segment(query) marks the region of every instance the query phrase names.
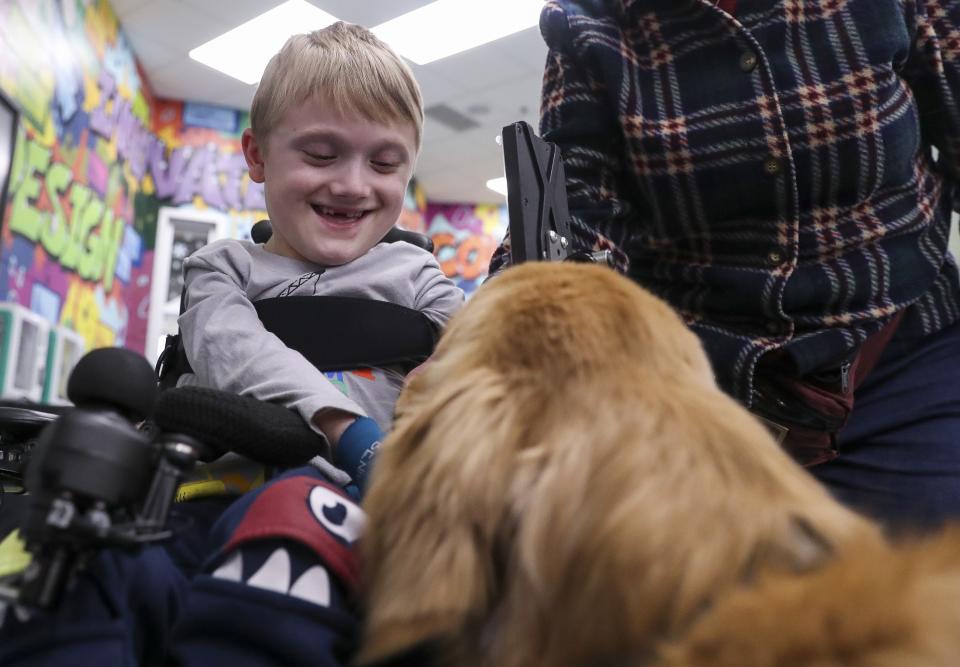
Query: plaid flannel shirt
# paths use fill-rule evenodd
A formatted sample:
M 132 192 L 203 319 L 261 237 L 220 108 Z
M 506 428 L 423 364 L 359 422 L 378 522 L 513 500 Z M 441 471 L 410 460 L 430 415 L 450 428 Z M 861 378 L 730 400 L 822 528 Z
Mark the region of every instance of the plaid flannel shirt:
M 946 248 L 960 161 L 960 0 L 739 0 L 734 17 L 707 0 L 549 0 L 541 17 L 541 30 L 549 48 L 542 99 L 541 135 L 563 149 L 575 247 L 613 248 L 619 269 L 670 302 L 701 337 L 722 387 L 749 406 L 755 365 L 766 351 L 783 348 L 799 375 L 838 363 L 897 312 L 907 308 L 898 336 L 925 337 L 960 319 L 957 269 Z M 507 238 L 490 266 L 498 271 L 509 259 Z

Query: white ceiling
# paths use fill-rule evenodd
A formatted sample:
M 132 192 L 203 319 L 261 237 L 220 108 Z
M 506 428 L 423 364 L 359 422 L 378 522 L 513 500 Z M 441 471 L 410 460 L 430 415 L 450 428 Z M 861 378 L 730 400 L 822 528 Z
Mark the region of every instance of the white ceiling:
M 502 175 L 502 156 L 494 140 L 504 125 L 523 119 L 537 128 L 540 86 L 547 51 L 536 27 L 423 66 L 410 64 L 422 88 L 426 107 L 443 103 L 479 122 L 479 127 L 459 133 L 428 119 L 424 130 L 424 143 L 416 174 L 430 201 L 503 203 L 504 198 L 486 188 L 486 180 Z M 124 30 L 157 96 L 248 109 L 255 88 L 190 59 L 188 51 L 280 4 L 283 0 L 111 0 Z M 313 5 L 343 20 L 371 27 L 427 4 L 431 0 L 309 0 Z

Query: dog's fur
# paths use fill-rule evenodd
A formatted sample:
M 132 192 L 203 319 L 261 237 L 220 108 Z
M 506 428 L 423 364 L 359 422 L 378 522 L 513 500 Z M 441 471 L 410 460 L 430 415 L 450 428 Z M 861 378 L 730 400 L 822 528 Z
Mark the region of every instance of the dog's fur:
M 775 574 L 763 578 L 756 586 L 744 587 L 723 598 L 677 643 L 663 648 L 657 667 L 952 667 L 960 662 L 960 530 L 951 529 L 941 536 L 896 548 L 873 540 L 847 550 L 821 569 L 803 576 Z
M 486 283 L 449 325 L 432 360 L 402 394 L 395 430 L 383 445 L 365 505 L 370 521 L 363 545 L 368 617 L 361 662 L 383 658 L 428 639 L 439 640 L 454 664 L 498 666 L 636 664 L 652 659 L 662 642 L 679 638 L 727 592 L 770 572 L 796 573 L 815 568 L 853 543 L 879 549 L 883 543 L 875 526 L 837 504 L 807 473 L 790 461 L 757 421 L 717 388 L 700 343 L 666 304 L 608 269 L 593 266 L 539 263 L 516 267 Z

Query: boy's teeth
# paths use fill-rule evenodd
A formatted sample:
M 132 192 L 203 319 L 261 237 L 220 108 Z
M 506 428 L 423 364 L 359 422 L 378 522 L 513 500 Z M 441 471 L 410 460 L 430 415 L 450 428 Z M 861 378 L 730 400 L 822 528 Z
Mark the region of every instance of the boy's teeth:
M 363 211 L 338 211 L 325 207 L 317 207 L 320 213 L 326 216 L 347 219 L 356 219 L 363 216 Z

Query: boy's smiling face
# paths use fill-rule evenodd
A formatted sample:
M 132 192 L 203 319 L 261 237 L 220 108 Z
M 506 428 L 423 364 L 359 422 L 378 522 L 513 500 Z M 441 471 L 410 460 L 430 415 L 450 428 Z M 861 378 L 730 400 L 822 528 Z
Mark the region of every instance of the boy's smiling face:
M 406 188 L 414 167 L 417 148 L 414 126 L 401 121 L 386 123 L 375 122 L 356 114 L 342 113 L 320 95 L 293 107 L 283 115 L 262 145 L 247 128 L 242 141 L 251 180 L 264 183 L 266 202 L 274 233 L 265 247 L 277 254 L 326 266 L 335 266 L 349 262 L 364 254 L 380 240 L 399 218 Z

